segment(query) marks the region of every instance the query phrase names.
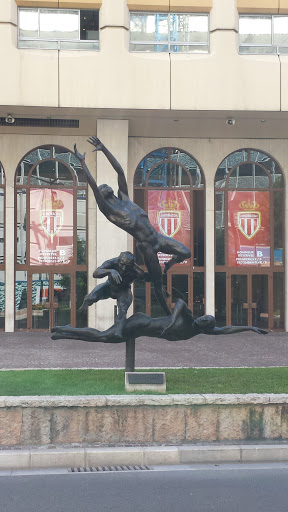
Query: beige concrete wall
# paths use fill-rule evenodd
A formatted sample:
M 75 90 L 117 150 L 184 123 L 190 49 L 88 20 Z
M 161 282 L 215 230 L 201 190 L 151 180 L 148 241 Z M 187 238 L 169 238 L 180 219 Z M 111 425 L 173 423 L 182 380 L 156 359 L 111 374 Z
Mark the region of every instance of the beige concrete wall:
M 115 0 L 103 0 L 100 12 L 100 51 L 68 51 L 17 49 L 17 27 L 0 23 L 1 61 L 4 69 L 9 69 L 9 74 L 3 74 L 0 88 L 2 104 L 98 108 L 168 109 L 279 111 L 288 109 L 286 57 L 281 57 L 282 75 L 280 71 L 280 62 L 278 56 L 238 55 L 238 21 L 236 0 L 214 0 L 210 16 L 210 54 L 187 54 L 129 53 L 129 12 L 126 0 L 118 0 L 115 9 Z M 4 21 L 16 20 L 15 0 L 7 0 L 7 4 L 0 14 Z M 288 4 L 283 1 L 281 7 L 283 13 Z M 179 8 L 185 4 L 184 0 L 179 1 Z
M 17 7 L 15 1 L 16 0 L 4 0 L 6 1 L 1 3 L 0 16 L 0 23 L 12 23 L 16 25 L 17 23 Z

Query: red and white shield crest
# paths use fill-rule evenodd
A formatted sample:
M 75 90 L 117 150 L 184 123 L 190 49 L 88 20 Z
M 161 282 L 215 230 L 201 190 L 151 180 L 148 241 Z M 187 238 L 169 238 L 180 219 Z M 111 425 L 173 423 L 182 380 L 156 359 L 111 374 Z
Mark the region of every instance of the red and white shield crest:
M 259 230 L 261 226 L 261 213 L 256 211 L 245 211 L 241 212 L 238 212 L 238 226 L 243 235 L 248 239 L 251 239 Z
M 157 220 L 160 231 L 164 236 L 172 237 L 178 232 L 181 226 L 181 211 L 169 210 L 160 210 L 157 214 Z
M 63 212 L 60 210 L 42 210 L 41 215 L 41 223 L 46 234 L 50 236 L 53 240 L 53 238 L 57 232 L 61 229 L 63 222 Z

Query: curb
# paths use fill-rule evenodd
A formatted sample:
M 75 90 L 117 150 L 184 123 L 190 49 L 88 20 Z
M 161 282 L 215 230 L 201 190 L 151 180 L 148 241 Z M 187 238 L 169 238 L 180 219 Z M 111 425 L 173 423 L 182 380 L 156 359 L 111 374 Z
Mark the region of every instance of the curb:
M 57 468 L 135 465 L 173 465 L 206 463 L 239 463 L 288 462 L 288 444 L 258 445 L 226 445 L 198 445 L 129 447 L 117 447 L 59 448 L 18 449 L 0 450 L 0 471 L 9 470 L 27 470 Z

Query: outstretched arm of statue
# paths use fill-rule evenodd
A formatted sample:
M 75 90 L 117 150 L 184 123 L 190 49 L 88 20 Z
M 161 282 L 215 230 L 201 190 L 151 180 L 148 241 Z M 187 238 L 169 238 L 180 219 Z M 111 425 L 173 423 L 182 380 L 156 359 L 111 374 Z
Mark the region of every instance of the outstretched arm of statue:
M 119 190 L 123 193 L 128 196 L 128 188 L 126 179 L 124 171 L 121 165 L 120 164 L 112 154 L 100 140 L 100 139 L 94 136 L 93 136 L 88 139 L 88 142 L 94 146 L 95 147 L 94 151 L 102 151 L 118 175 L 118 184 Z
M 163 331 L 162 330 L 161 336 L 165 336 L 165 335 L 170 328 L 173 327 L 176 321 L 179 317 L 187 308 L 187 306 L 185 302 L 181 299 L 179 299 L 176 304 L 174 308 L 173 312 L 171 316 L 171 319 L 169 323 Z
M 247 331 L 251 331 L 255 332 L 259 334 L 268 334 L 268 331 L 256 327 L 250 326 L 225 326 L 220 328 L 216 327 L 215 326 L 211 332 L 207 332 L 206 334 L 219 335 L 224 334 L 233 334 Z
M 74 144 L 74 150 L 75 156 L 79 159 L 84 172 L 86 176 L 88 182 L 91 187 L 93 192 L 99 208 L 102 212 L 105 215 L 107 208 L 107 203 L 103 197 L 97 185 L 96 181 L 91 174 L 88 168 L 86 163 L 85 158 L 86 153 L 82 154 L 78 151 L 76 144 Z
M 107 276 L 110 275 L 113 280 L 114 280 L 116 284 L 120 284 L 122 280 L 122 278 L 118 271 L 114 268 L 118 262 L 118 258 L 114 258 L 106 261 L 94 271 L 93 276 L 95 278 L 102 278 Z

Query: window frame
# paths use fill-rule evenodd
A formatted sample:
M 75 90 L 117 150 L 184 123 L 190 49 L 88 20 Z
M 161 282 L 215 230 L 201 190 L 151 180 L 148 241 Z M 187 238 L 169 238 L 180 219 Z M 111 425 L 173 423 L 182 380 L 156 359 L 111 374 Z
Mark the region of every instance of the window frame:
M 129 11 L 129 52 L 134 53 L 152 53 L 175 54 L 197 54 L 201 55 L 210 53 L 210 17 L 209 13 L 205 13 L 177 12 L 166 12 L 144 11 Z M 206 16 L 208 21 L 207 36 L 207 43 L 195 42 L 196 43 L 177 41 L 171 41 L 170 32 L 170 15 L 185 15 L 198 17 L 201 16 Z M 140 14 L 149 16 L 150 15 L 156 16 L 157 15 L 167 15 L 168 25 L 168 30 L 167 41 L 135 41 L 137 42 L 131 40 L 131 14 L 135 14 L 140 15 Z M 195 46 L 200 46 L 207 47 L 207 51 L 199 52 L 201 51 L 182 51 L 184 52 L 171 51 L 170 47 L 174 45 L 175 46 L 191 46 L 192 49 L 194 45 Z M 131 44 L 137 45 L 150 46 L 155 45 L 168 47 L 168 51 L 148 50 L 131 50 Z
M 281 18 L 286 17 L 288 18 L 287 14 L 283 15 L 275 14 L 244 14 L 239 14 L 238 27 L 238 51 L 239 55 L 283 55 L 288 54 L 288 43 L 279 45 L 274 43 L 274 22 L 275 18 Z M 240 19 L 243 18 L 260 18 L 258 17 L 266 18 L 271 20 L 271 43 L 264 43 L 260 44 L 254 43 L 240 43 Z M 247 52 L 241 52 L 240 49 L 245 47 L 249 47 L 250 49 L 255 48 L 255 49 L 260 47 L 263 48 L 275 49 L 275 51 L 265 53 L 267 52 L 260 53 L 256 51 L 255 52 L 251 51 Z M 279 48 L 285 48 L 286 52 L 280 51 L 279 52 Z M 288 36 L 288 29 L 287 34 Z
M 84 11 L 90 10 L 98 13 L 99 17 L 99 9 L 77 9 L 69 8 L 65 9 L 40 7 L 18 7 L 17 45 L 19 49 L 30 49 L 53 50 L 82 51 L 84 50 L 89 51 L 100 51 L 100 26 L 99 29 L 99 38 L 94 40 L 80 40 L 80 27 L 81 19 L 80 15 L 81 11 L 86 10 Z M 64 13 L 68 11 L 70 12 L 77 13 L 78 17 L 78 39 L 64 38 L 46 38 L 40 37 L 40 11 L 60 11 Z M 26 37 L 20 36 L 20 11 L 31 11 L 37 11 L 38 19 L 38 37 Z M 35 46 L 23 46 L 19 45 L 19 41 L 29 41 L 53 43 L 57 43 L 57 47 L 50 47 L 43 48 Z M 61 48 L 61 43 L 79 43 L 79 48 Z M 87 48 L 87 43 L 98 43 L 98 48 Z

